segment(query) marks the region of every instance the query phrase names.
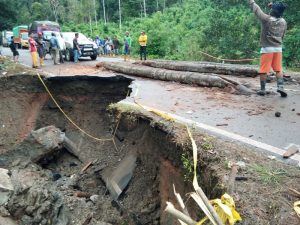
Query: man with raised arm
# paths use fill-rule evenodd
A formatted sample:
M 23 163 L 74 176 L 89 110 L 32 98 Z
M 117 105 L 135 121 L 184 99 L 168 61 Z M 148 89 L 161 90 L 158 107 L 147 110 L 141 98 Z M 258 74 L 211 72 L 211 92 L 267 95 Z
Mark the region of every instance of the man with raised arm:
M 279 92 L 282 97 L 287 97 L 287 94 L 284 90 L 284 85 L 282 69 L 282 44 L 283 40 L 287 27 L 287 23 L 282 17 L 284 11 L 286 7 L 282 2 L 269 3 L 268 5 L 271 9 L 270 14 L 265 14 L 261 9 L 255 2 L 254 0 L 248 0 L 249 5 L 253 12 L 260 21 L 261 23 L 261 33 L 260 38 L 261 52 L 260 77 L 260 84 L 261 88 L 258 94 L 264 96 L 266 93 L 266 84 L 267 74 L 271 71 L 271 67 L 276 74 L 277 80 L 277 92 Z

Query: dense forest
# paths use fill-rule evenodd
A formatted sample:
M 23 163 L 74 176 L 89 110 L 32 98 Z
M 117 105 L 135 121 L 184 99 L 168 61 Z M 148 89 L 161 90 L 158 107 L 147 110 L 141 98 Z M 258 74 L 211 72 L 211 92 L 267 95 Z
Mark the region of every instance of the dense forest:
M 193 60 L 214 60 L 203 53 L 205 52 L 218 57 L 234 59 L 255 58 L 259 57 L 259 42 L 260 24 L 251 12 L 246 0 L 137 0 L 8 0 L 0 0 L 2 7 L 0 17 L 0 30 L 11 29 L 14 25 L 29 24 L 34 20 L 51 20 L 59 22 L 62 26 L 63 31 L 79 31 L 92 38 L 96 36 L 105 37 L 119 36 L 121 42 L 125 31 L 129 30 L 134 41 L 133 50 L 137 52 L 137 41 L 140 31 L 145 30 L 148 36 L 148 52 L 151 57 L 158 58 Z M 300 57 L 300 1 L 286 0 L 287 8 L 285 15 L 288 25 L 288 30 L 284 43 L 284 65 L 291 67 L 299 67 Z M 267 0 L 256 0 L 265 12 L 269 12 Z

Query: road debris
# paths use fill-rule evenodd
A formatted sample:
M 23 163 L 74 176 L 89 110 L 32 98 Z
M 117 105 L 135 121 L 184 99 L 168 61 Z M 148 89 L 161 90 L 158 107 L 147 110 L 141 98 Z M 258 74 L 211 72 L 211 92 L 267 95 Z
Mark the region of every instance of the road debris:
M 228 126 L 228 124 L 226 123 L 222 123 L 224 124 L 216 124 L 216 126 Z
M 9 175 L 9 171 L 6 169 L 0 168 L 0 206 L 6 204 L 10 196 L 12 191 L 14 191 L 14 187 L 12 183 L 11 179 Z
M 89 198 L 93 195 L 91 194 L 86 192 L 78 191 L 74 193 L 75 198 L 76 197 L 83 198 Z
M 300 198 L 300 192 L 292 188 L 289 188 L 290 191 L 298 197 Z
M 281 116 L 281 112 L 275 112 L 275 117 L 280 117 Z
M 95 205 L 97 201 L 98 201 L 99 197 L 99 195 L 92 195 L 91 197 L 90 195 L 90 199 Z
M 115 169 L 108 168 L 103 171 L 101 175 L 103 180 L 106 184 L 107 188 L 109 191 L 111 195 L 112 199 L 116 201 L 128 184 L 132 178 L 133 172 L 136 166 L 137 155 L 133 152 L 131 152 L 122 159 L 119 163 Z
M 243 85 L 228 78 L 225 78 L 213 73 L 204 73 L 181 71 L 177 71 L 165 69 L 149 67 L 150 66 L 132 64 L 120 63 L 113 63 L 105 62 L 103 66 L 109 70 L 134 76 L 144 77 L 159 80 L 171 81 L 188 84 L 192 84 L 204 87 L 216 87 L 224 89 L 227 87 L 234 87 L 236 94 L 243 94 L 248 95 L 254 92 Z
M 236 176 L 235 179 L 237 181 L 247 181 L 248 179 L 248 177 L 242 176 Z
M 276 159 L 276 156 L 270 155 L 267 157 L 272 160 Z
M 299 147 L 295 145 L 291 145 L 283 155 L 283 158 L 288 158 L 299 152 Z
M 235 182 L 239 167 L 236 163 L 234 163 L 231 168 L 231 171 L 229 175 L 228 184 L 228 192 L 231 196 L 234 192 L 234 188 Z
M 81 173 L 85 172 L 88 168 L 97 162 L 97 158 L 96 160 L 91 161 L 86 164 L 81 170 Z
M 180 61 L 160 60 L 148 60 L 144 62 L 141 63 L 144 65 L 153 67 L 158 68 L 162 68 L 171 70 L 182 71 L 186 71 L 204 73 L 211 73 L 213 72 L 219 74 L 226 75 L 241 76 L 245 76 L 254 77 L 258 75 L 257 69 L 253 66 L 247 65 L 229 64 L 209 62 L 201 62 L 197 61 L 197 62 Z

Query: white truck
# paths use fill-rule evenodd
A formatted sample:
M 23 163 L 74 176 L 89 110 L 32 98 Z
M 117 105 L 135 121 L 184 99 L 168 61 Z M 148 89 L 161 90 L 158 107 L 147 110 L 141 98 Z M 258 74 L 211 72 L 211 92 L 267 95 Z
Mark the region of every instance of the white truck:
M 4 47 L 8 47 L 11 41 L 11 37 L 13 36 L 13 32 L 11 31 L 2 31 L 1 34 L 1 42 Z
M 77 33 L 79 34 L 78 42 L 81 54 L 80 53 L 80 57 L 90 57 L 92 61 L 93 60 L 96 60 L 98 55 L 98 47 L 95 43 L 91 41 L 85 36 L 81 33 Z M 74 56 L 73 52 L 73 40 L 75 37 L 75 32 L 63 32 L 62 34 L 65 41 L 66 46 L 65 57 L 67 61 L 69 61 L 73 60 Z

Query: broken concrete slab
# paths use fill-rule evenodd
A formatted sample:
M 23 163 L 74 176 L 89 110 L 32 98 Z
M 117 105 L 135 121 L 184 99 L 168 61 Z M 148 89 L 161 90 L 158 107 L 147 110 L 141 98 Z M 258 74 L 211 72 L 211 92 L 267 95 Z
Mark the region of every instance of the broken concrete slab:
M 4 205 L 8 202 L 10 195 L 10 193 L 8 192 L 1 192 L 0 190 L 0 206 L 3 205 Z
M 0 225 L 18 225 L 18 223 L 9 217 L 4 217 L 0 216 Z
M 62 150 L 62 143 L 64 139 L 65 134 L 59 129 L 54 126 L 48 126 L 31 132 L 22 142 L 18 144 L 12 152 L 10 152 L 10 155 L 6 155 L 7 163 L 11 160 L 15 160 L 16 158 L 20 159 L 20 158 L 24 159 L 29 160 L 36 163 L 43 158 L 52 154 L 57 151 Z
M 110 167 L 106 169 L 101 174 L 103 180 L 104 180 L 113 200 L 117 200 L 118 198 L 126 187 L 131 179 L 136 165 L 137 156 L 135 152 L 130 152 L 116 167 L 113 171 Z
M 20 193 L 32 187 L 36 181 L 40 179 L 40 174 L 38 171 L 38 170 L 37 166 L 30 165 L 32 166 L 30 167 L 29 167 L 21 169 L 12 169 L 11 174 L 12 172 L 11 179 L 11 180 L 15 188 L 15 192 L 18 193 Z
M 10 172 L 6 169 L 0 168 L 0 191 L 12 191 L 14 190 L 13 185 L 10 178 L 9 173 Z
M 1 168 L 0 169 L 0 206 L 5 204 L 8 201 L 12 191 L 14 190 L 13 184 L 12 184 L 10 176 L 8 175 L 9 173 L 9 171 L 5 169 Z
M 3 206 L 0 206 L 0 216 L 5 217 L 9 217 L 10 215 L 10 214 L 7 209 Z
M 0 161 L 3 161 L 5 167 L 11 167 L 13 162 L 17 159 L 23 162 L 27 160 L 31 161 L 35 163 L 47 164 L 47 159 L 44 163 L 41 160 L 50 158 L 58 152 L 64 150 L 66 150 L 76 157 L 81 161 L 83 161 L 79 157 L 79 151 L 74 143 L 70 139 L 66 137 L 65 133 L 60 130 L 60 129 L 56 127 L 51 125 L 51 126 L 44 127 L 37 130 L 31 131 L 29 135 L 11 151 L 9 153 L 0 155 Z
M 31 131 L 31 135 L 33 136 L 35 140 L 45 148 L 45 150 L 50 150 L 58 148 L 60 148 L 65 136 L 64 132 L 54 126 L 47 126 L 34 131 Z
M 71 154 L 75 156 L 82 162 L 83 162 L 83 159 L 80 158 L 80 152 L 78 148 L 76 147 L 75 143 L 68 138 L 69 137 L 64 136 L 63 142 L 62 143 L 64 147 L 65 147 L 67 151 L 71 153 Z

